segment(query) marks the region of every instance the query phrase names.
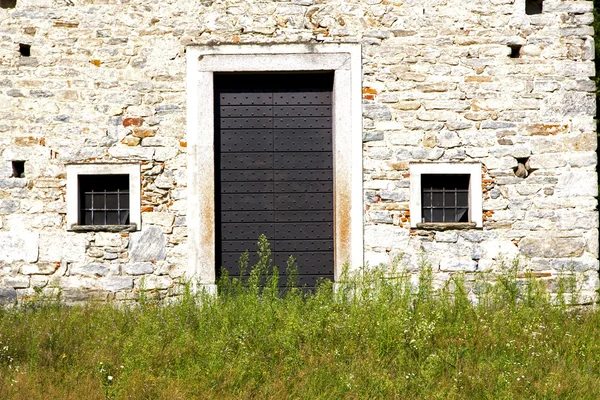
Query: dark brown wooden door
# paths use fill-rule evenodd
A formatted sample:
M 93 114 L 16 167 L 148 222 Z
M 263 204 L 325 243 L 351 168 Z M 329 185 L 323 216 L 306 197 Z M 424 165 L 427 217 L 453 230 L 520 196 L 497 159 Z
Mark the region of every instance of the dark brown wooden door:
M 256 244 L 260 234 L 265 234 L 270 242 L 275 265 L 284 273 L 287 259 L 292 254 L 299 265 L 299 284 L 313 287 L 319 278 L 333 279 L 333 212 L 332 95 L 333 73 L 320 74 L 243 74 L 215 76 L 216 125 L 215 142 L 216 184 L 217 266 L 227 269 L 230 275 L 238 275 L 238 258 L 247 249 L 250 253 L 250 266 L 256 261 Z M 286 285 L 283 275 L 280 284 Z

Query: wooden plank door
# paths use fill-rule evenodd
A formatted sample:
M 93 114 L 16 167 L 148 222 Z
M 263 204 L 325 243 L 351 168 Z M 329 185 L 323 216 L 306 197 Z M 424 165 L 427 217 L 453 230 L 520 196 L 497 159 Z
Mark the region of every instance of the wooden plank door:
M 265 234 L 271 243 L 274 263 L 283 271 L 290 254 L 298 261 L 300 285 L 313 288 L 318 279 L 333 279 L 333 169 L 332 136 L 332 97 L 333 73 L 314 73 L 310 74 L 224 74 L 215 76 L 215 132 L 216 194 L 217 268 L 223 267 L 232 275 L 237 275 L 237 260 L 246 249 L 251 253 L 250 263 L 255 262 L 256 241 L 261 234 Z

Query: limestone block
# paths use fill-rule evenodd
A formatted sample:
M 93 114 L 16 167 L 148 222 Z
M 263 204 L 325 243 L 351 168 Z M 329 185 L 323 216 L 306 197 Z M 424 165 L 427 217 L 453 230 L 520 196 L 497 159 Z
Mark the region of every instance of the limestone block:
M 496 240 L 488 240 L 481 243 L 483 250 L 484 257 L 488 259 L 501 259 L 510 260 L 515 258 L 518 254 L 518 248 L 509 240 L 504 240 L 498 239 Z
M 59 262 L 63 261 L 72 262 L 79 262 L 84 261 L 87 244 L 87 239 L 81 235 L 73 233 L 68 233 L 57 231 L 45 231 L 40 234 L 39 257 L 40 261 L 45 262 Z
M 596 172 L 590 171 L 581 171 L 573 170 L 562 173 L 559 177 L 558 182 L 555 188 L 555 195 L 558 197 L 569 197 L 586 196 L 595 197 L 598 195 L 597 178 Z
M 458 239 L 458 233 L 455 231 L 446 231 L 442 232 L 436 232 L 435 236 L 435 240 L 438 242 L 445 243 L 456 243 Z
M 562 153 L 554 153 L 550 154 L 535 154 L 530 157 L 530 167 L 534 169 L 551 169 L 563 167 L 565 166 L 567 162 L 565 158 L 566 154 Z
M 80 275 L 94 277 L 106 276 L 110 273 L 111 269 L 108 264 L 96 264 L 98 263 L 90 264 L 77 264 L 75 263 L 71 265 L 70 271 L 71 275 Z
M 174 261 L 168 265 L 167 272 L 172 279 L 176 279 L 182 277 L 186 274 L 187 266 L 185 261 L 186 259 L 182 258 L 175 260 Z M 178 246 L 181 247 L 185 247 L 187 250 L 187 246 Z
M 152 160 L 155 151 L 153 148 L 145 147 L 113 147 L 108 151 L 111 156 L 118 159 L 131 159 L 148 160 Z
M 387 223 L 391 224 L 393 221 L 391 214 L 387 211 L 369 211 L 368 214 L 369 218 L 372 222 L 383 223 Z
M 164 147 L 176 145 L 173 139 L 164 137 L 146 137 L 142 140 L 141 145 L 144 147 Z
M 481 129 L 510 129 L 517 128 L 515 124 L 510 122 L 494 121 L 485 121 L 481 123 Z
M 573 210 L 562 210 L 557 212 L 558 218 L 558 226 L 560 230 L 585 229 L 593 229 L 599 227 L 598 220 L 598 212 L 595 211 L 581 212 Z
M 155 179 L 154 184 L 157 188 L 162 189 L 173 189 L 174 187 L 174 181 L 172 177 L 171 176 L 167 176 L 164 174 L 159 176 Z
M 103 232 L 97 232 L 94 236 L 94 245 L 98 247 L 118 247 L 122 245 L 122 239 L 120 233 Z
M 134 263 L 125 265 L 123 270 L 125 274 L 132 275 L 141 275 L 150 274 L 154 272 L 155 266 L 152 262 L 140 262 L 138 263 Z
M 459 160 L 463 160 L 466 156 L 466 151 L 462 148 L 451 148 L 453 149 L 448 149 L 444 152 L 443 157 L 444 160 L 452 160 L 454 161 Z
M 158 147 L 154 148 L 154 160 L 156 161 L 163 162 L 174 159 L 176 157 L 180 154 L 179 146 L 176 147 L 172 146 L 170 147 Z
M 11 304 L 16 302 L 17 300 L 17 293 L 15 289 L 13 288 L 0 288 L 0 304 Z
M 162 115 L 169 114 L 181 111 L 181 107 L 179 105 L 171 104 L 160 104 L 155 107 L 157 115 Z
M 472 248 L 466 243 L 462 245 L 458 246 L 452 243 L 431 241 L 420 238 L 420 249 L 427 263 L 437 270 L 442 260 L 449 259 L 465 259 L 470 260 L 471 256 Z
M 46 287 L 50 279 L 46 276 L 34 276 L 36 275 L 30 277 L 30 287 L 33 288 L 42 288 Z
M 4 199 L 0 200 L 0 215 L 3 214 L 9 214 L 14 213 L 18 211 L 20 206 L 20 202 L 17 200 Z
M 587 243 L 586 251 L 593 255 L 595 257 L 597 257 L 599 253 L 600 239 L 600 235 L 598 229 L 591 229 L 583 233 Z
M 53 287 L 57 287 L 63 289 L 98 289 L 99 287 L 98 279 L 96 277 L 74 276 L 62 276 L 56 278 L 52 277 L 49 282 L 49 286 Z
M 439 146 L 445 148 L 449 148 L 456 147 L 461 145 L 461 140 L 457 133 L 452 131 L 443 131 L 438 134 L 437 138 L 437 142 Z
M 375 147 L 377 148 L 372 148 L 368 149 L 367 154 L 367 156 L 373 159 L 378 160 L 389 160 L 393 154 L 391 149 L 385 148 Z
M 144 227 L 141 232 L 135 232 L 130 235 L 130 245 L 129 250 L 130 254 L 130 258 L 133 262 L 156 261 L 164 260 L 166 257 L 166 239 L 160 227 L 152 226 Z
M 599 263 L 597 259 L 593 256 L 587 253 L 583 257 L 579 258 L 575 258 L 555 259 L 550 262 L 552 268 L 557 271 L 574 271 L 578 272 L 595 271 L 599 270 Z
M 409 238 L 409 231 L 390 225 L 367 225 L 365 227 L 364 234 L 365 246 L 378 247 L 382 247 L 387 249 L 396 248 L 401 249 L 407 245 Z
M 33 232 L 22 230 L 17 231 L 0 232 L 0 262 L 12 263 L 16 261 L 35 262 L 38 260 L 39 241 L 39 234 Z
M 383 132 L 375 131 L 365 131 L 363 135 L 363 142 L 377 141 L 381 141 L 385 138 Z M 0 182 L 0 188 L 1 186 L 1 180 Z
M 483 249 L 482 247 L 478 245 L 474 245 L 472 251 L 471 258 L 476 261 L 481 259 L 483 256 Z
M 26 186 L 28 181 L 27 179 L 23 178 L 1 178 L 0 181 L 0 189 L 22 188 Z
M 416 148 L 410 152 L 413 159 L 420 160 L 438 160 L 444 154 L 444 150 L 439 148 Z
M 597 154 L 594 152 L 575 152 L 567 154 L 568 161 L 571 167 L 578 167 L 582 168 L 595 166 L 597 163 Z
M 60 267 L 60 263 L 44 263 L 40 262 L 33 264 L 26 264 L 22 266 L 20 272 L 25 275 L 51 275 Z
M 486 167 L 491 170 L 504 170 L 516 167 L 518 163 L 514 157 L 507 156 L 505 157 L 488 157 L 481 160 Z
M 5 277 L 2 281 L 2 286 L 17 289 L 28 288 L 30 283 L 30 279 L 29 276 L 17 276 L 15 277 Z
M 456 272 L 460 271 L 465 272 L 473 272 L 477 270 L 478 263 L 471 259 L 454 259 L 442 259 L 440 262 L 440 271 L 447 272 Z
M 174 211 L 177 215 L 185 214 L 188 208 L 187 207 L 187 200 L 176 200 L 178 201 L 174 201 L 171 207 L 171 211 Z M 164 229 L 165 233 L 171 233 L 171 232 L 170 228 L 166 228 Z
M 129 277 L 107 277 L 100 280 L 103 289 L 113 292 L 117 291 L 128 290 L 133 288 L 133 278 Z
M 556 258 L 580 257 L 583 253 L 585 246 L 584 240 L 579 238 L 558 238 L 554 237 L 540 238 L 533 238 L 525 237 L 519 243 L 519 249 L 521 253 L 529 257 Z
M 137 287 L 143 290 L 162 290 L 167 289 L 172 286 L 173 282 L 169 276 L 164 276 L 148 275 L 143 277 L 137 281 Z
M 466 241 L 474 243 L 478 243 L 482 242 L 484 238 L 483 236 L 483 232 L 479 231 L 461 231 L 459 234 L 461 238 L 465 239 Z
M 409 190 L 407 189 L 398 189 L 394 190 L 381 190 L 379 193 L 381 199 L 384 200 L 398 201 L 399 202 L 404 201 L 408 201 L 409 197 Z

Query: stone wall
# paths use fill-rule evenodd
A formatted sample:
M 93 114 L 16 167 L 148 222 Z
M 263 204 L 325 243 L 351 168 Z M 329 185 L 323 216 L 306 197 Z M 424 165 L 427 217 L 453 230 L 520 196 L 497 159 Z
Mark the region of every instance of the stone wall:
M 91 298 L 131 300 L 142 287 L 165 296 L 178 294 L 187 261 L 186 234 L 186 46 L 228 43 L 361 43 L 363 67 L 365 262 L 372 265 L 394 261 L 415 269 L 423 256 L 432 264 L 440 283 L 456 272 L 497 271 L 505 260 L 520 256 L 535 275 L 546 278 L 551 286 L 563 268 L 578 270 L 584 295 L 591 299 L 598 284 L 598 235 L 595 104 L 592 1 L 545 0 L 543 14 L 525 15 L 525 0 L 214 1 L 210 0 L 18 0 L 15 9 L 0 9 L 0 298 L 10 301 L 30 297 L 38 291 L 51 295 L 60 289 L 67 300 Z M 66 163 L 140 162 L 142 171 L 142 231 L 133 233 L 69 232 L 66 226 Z M 426 161 L 482 163 L 484 229 L 437 231 L 410 228 L 409 195 L 409 163 Z M 24 177 L 13 177 L 12 161 L 25 161 Z M 30 45 L 30 57 L 20 54 L 20 44 Z

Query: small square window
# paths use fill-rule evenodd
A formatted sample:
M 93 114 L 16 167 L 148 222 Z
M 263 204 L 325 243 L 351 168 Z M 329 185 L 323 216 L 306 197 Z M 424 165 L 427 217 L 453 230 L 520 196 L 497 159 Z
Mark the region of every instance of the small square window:
M 529 15 L 541 14 L 543 11 L 543 0 L 526 0 L 526 14 Z
M 422 207 L 422 222 L 468 222 L 469 200 L 468 196 L 470 176 L 465 174 L 438 174 L 425 174 L 421 175 Z
M 446 163 L 421 163 L 410 165 L 410 191 L 411 195 L 410 202 L 411 227 L 417 227 L 421 224 L 470 224 L 475 227 L 482 227 L 482 206 L 481 167 L 479 163 L 452 164 Z
M 79 175 L 79 224 L 82 225 L 128 225 L 130 220 L 129 189 L 129 175 Z
M 16 7 L 17 0 L 0 0 L 0 8 L 7 9 L 11 9 Z
M 24 178 L 25 176 L 25 161 L 12 161 L 12 177 L 19 178 Z
M 113 230 L 115 226 L 125 230 L 135 230 L 140 229 L 140 165 L 126 164 L 87 164 L 85 165 L 67 165 L 67 224 L 69 230 Z

